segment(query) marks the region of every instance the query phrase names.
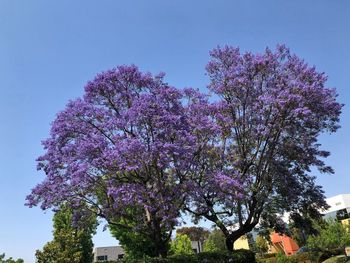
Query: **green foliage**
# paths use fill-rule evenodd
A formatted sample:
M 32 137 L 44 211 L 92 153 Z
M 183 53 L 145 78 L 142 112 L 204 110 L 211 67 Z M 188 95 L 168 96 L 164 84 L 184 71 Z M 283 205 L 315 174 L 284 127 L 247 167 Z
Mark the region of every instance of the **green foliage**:
M 268 244 L 268 243 L 265 238 L 259 235 L 258 235 L 255 241 L 255 245 L 257 250 L 260 254 L 263 254 L 267 252 L 269 247 Z
M 287 263 L 291 262 L 290 258 L 283 253 L 278 253 L 276 257 L 276 263 Z
M 346 245 L 350 245 L 350 233 L 348 227 L 343 225 L 339 222 L 332 220 L 327 222 L 323 227 L 319 227 L 319 235 L 315 236 L 308 237 L 307 243 L 308 247 L 323 250 L 327 250 L 329 251 L 334 250 L 338 250 L 343 251 Z
M 281 253 L 277 254 L 267 254 L 261 257 L 258 257 L 257 260 L 258 263 L 289 263 L 320 263 L 332 256 L 331 252 L 326 251 L 328 252 L 309 252 L 299 253 L 292 256 L 287 256 Z
M 289 229 L 291 236 L 296 242 L 299 246 L 299 247 L 306 246 L 308 237 L 318 235 L 319 233 L 319 228 L 323 225 L 325 224 L 324 218 L 320 217 L 318 213 L 307 213 L 309 212 L 313 209 L 309 209 L 309 211 L 299 214 L 300 213 L 292 213 L 290 216 Z
M 222 252 L 205 252 L 197 254 L 188 255 L 173 255 L 166 258 L 147 258 L 144 260 L 134 260 L 130 261 L 126 259 L 119 260 L 118 263 L 230 263 L 254 263 L 256 262 L 254 253 L 248 250 L 240 249 L 242 250 L 236 250 L 232 253 Z
M 24 261 L 24 260 L 20 258 L 16 260 L 11 257 L 7 259 L 5 259 L 5 253 L 4 253 L 0 255 L 0 263 L 23 263 Z
M 197 256 L 192 253 L 193 254 L 182 254 L 169 256 L 167 259 L 169 263 L 184 263 L 182 262 L 191 263 L 197 263 L 198 261 Z M 153 263 L 157 262 L 156 260 L 155 262 L 151 262 Z
M 224 263 L 228 262 L 243 263 L 248 263 L 246 262 L 252 263 L 256 262 L 255 258 L 255 254 L 252 251 L 243 249 L 238 249 L 240 250 L 235 250 L 231 253 L 223 252 L 205 252 L 197 254 L 198 262 L 215 263 Z
M 84 227 L 73 226 L 73 214 L 71 209 L 63 205 L 61 210 L 56 212 L 53 219 L 54 231 L 53 233 L 54 237 L 53 241 L 47 243 L 42 250 L 36 250 L 36 263 L 88 263 L 93 261 L 93 250 L 92 236 L 95 232 L 97 224 L 95 217 L 84 218 Z
M 203 251 L 206 252 L 224 252 L 228 251 L 226 249 L 225 237 L 221 230 L 217 229 L 214 229 L 210 234 L 208 238 L 204 243 Z
M 112 236 L 114 236 L 119 242 L 121 244 L 127 255 L 131 259 L 141 259 L 145 256 L 154 257 L 158 256 L 156 245 L 149 235 L 143 235 L 139 232 L 135 232 L 125 228 L 119 228 L 113 225 L 110 225 L 109 228 L 111 232 Z
M 110 224 L 109 227 L 111 233 L 119 242 L 125 251 L 129 259 L 142 259 L 145 257 L 159 257 L 159 245 L 164 246 L 166 251 L 168 251 L 170 247 L 169 242 L 164 242 L 164 240 L 169 240 L 170 236 L 164 227 L 160 229 L 161 240 L 163 240 L 162 244 L 157 244 L 155 240 L 152 238 L 153 234 L 151 233 L 149 228 L 143 228 L 136 231 L 132 230 L 140 227 L 139 218 L 137 215 L 143 215 L 146 211 L 135 206 L 129 206 L 125 211 L 124 218 L 115 218 L 114 217 L 112 221 L 117 224 Z
M 187 235 L 181 234 L 177 234 L 175 239 L 171 242 L 171 245 L 170 250 L 173 255 L 190 255 L 194 253 L 191 245 L 191 241 L 190 239 Z

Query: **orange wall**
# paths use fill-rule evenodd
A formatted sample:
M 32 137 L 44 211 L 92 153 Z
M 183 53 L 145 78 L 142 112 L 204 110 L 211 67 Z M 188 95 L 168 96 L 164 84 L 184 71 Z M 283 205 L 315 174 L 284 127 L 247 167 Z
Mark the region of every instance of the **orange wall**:
M 287 255 L 293 255 L 299 248 L 299 247 L 293 239 L 285 235 L 281 235 L 277 233 L 273 232 L 270 236 L 272 244 L 274 249 L 271 250 L 275 250 L 283 252 Z

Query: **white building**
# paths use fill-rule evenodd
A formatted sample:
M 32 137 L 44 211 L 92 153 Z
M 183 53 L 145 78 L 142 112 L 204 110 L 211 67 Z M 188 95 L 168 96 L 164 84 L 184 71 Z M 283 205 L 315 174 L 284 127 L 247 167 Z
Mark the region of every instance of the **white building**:
M 341 194 L 336 196 L 328 198 L 326 200 L 327 204 L 331 207 L 327 210 L 322 212 L 327 220 L 327 218 L 335 218 L 339 220 L 350 218 L 350 194 Z
M 98 247 L 94 248 L 94 262 L 101 261 L 115 261 L 124 257 L 125 252 L 121 246 L 110 246 L 108 247 Z
M 194 253 L 198 254 L 197 253 L 203 252 L 203 242 L 197 241 L 191 241 L 191 246 L 194 252 Z
M 98 247 L 94 248 L 94 262 L 105 261 L 115 261 L 124 257 L 125 252 L 121 246 L 110 246 L 108 247 Z M 199 241 L 191 241 L 191 245 L 194 252 L 194 253 L 198 253 L 203 252 L 203 244 Z

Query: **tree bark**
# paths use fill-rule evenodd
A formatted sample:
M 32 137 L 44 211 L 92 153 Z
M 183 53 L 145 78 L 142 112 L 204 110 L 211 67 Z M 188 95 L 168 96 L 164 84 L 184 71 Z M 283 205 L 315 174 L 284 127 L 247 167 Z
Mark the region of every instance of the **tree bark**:
M 226 237 L 226 247 L 229 252 L 233 252 L 234 251 L 234 247 L 233 246 L 235 241 L 239 239 L 241 237 L 250 232 L 255 227 L 256 223 L 250 223 L 252 224 L 244 225 L 240 228 L 232 232 L 227 235 L 225 235 Z
M 155 216 L 154 215 L 152 222 L 153 228 L 153 232 L 154 240 L 156 247 L 157 251 L 156 251 L 159 256 L 163 258 L 166 258 L 168 254 L 168 240 L 163 236 L 162 231 L 160 224 L 160 221 L 155 218 Z

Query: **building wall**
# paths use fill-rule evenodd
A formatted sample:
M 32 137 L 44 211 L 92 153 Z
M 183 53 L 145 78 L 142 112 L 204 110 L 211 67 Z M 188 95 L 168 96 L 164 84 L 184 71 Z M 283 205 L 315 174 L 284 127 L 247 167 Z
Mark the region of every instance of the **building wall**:
M 248 249 L 249 251 L 249 245 L 248 238 L 244 235 L 234 242 L 234 249 Z
M 272 245 L 270 245 L 269 252 L 276 253 L 281 252 L 286 254 L 287 255 L 292 255 L 296 253 L 298 251 L 299 247 L 293 239 L 285 235 L 281 235 L 277 233 L 273 232 L 270 236 L 271 241 Z
M 123 257 L 125 253 L 122 247 L 120 246 L 111 246 L 107 247 L 98 247 L 94 249 L 94 260 L 95 262 L 98 261 L 99 257 L 103 257 L 105 258 L 101 260 L 117 260 Z
M 326 214 L 339 210 L 343 209 L 350 208 L 350 194 L 341 194 L 336 196 L 328 198 L 326 200 L 327 204 L 331 207 L 328 210 L 324 211 L 324 214 Z
M 199 241 L 191 241 L 191 246 L 194 252 L 194 253 L 198 253 L 203 252 L 203 244 Z
M 94 248 L 94 262 L 98 261 L 99 256 L 104 258 L 103 260 L 118 260 L 119 258 L 123 257 L 125 253 L 122 247 L 120 246 L 111 246 L 107 247 L 98 247 Z M 197 253 L 203 252 L 203 245 L 204 244 L 199 241 L 191 241 L 191 245 L 194 252 Z M 107 256 L 107 259 L 105 257 Z

